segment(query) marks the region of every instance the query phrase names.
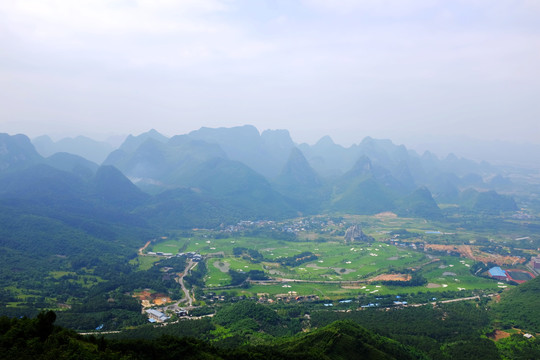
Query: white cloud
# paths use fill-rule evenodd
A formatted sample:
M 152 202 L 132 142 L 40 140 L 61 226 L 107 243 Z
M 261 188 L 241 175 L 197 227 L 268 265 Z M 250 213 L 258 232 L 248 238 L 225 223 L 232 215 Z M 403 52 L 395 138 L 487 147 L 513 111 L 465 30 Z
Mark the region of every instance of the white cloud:
M 514 106 L 524 111 L 513 128 L 531 136 L 525 129 L 540 113 L 531 93 L 540 88 L 540 24 L 532 20 L 539 17 L 540 1 L 445 0 L 309 0 L 256 2 L 252 0 L 121 1 L 87 0 L 5 0 L 0 2 L 0 48 L 4 49 L 0 62 L 0 78 L 7 94 L 0 101 L 0 122 L 15 120 L 22 124 L 32 118 L 79 126 L 74 119 L 90 128 L 97 119 L 103 119 L 102 127 L 137 125 L 137 131 L 145 131 L 149 117 L 172 135 L 178 119 L 208 126 L 253 123 L 261 128 L 284 127 L 316 131 L 321 135 L 330 130 L 349 136 L 361 128 L 365 135 L 384 136 L 385 132 L 413 131 L 415 126 L 440 131 L 457 129 L 445 123 L 460 122 L 472 128 L 481 128 L 481 116 L 503 124 Z
M 440 3 L 440 0 L 301 0 L 305 5 L 314 9 L 322 11 L 330 11 L 342 14 L 353 12 L 359 12 L 371 15 L 394 17 L 402 17 L 410 15 L 422 10 L 430 8 Z

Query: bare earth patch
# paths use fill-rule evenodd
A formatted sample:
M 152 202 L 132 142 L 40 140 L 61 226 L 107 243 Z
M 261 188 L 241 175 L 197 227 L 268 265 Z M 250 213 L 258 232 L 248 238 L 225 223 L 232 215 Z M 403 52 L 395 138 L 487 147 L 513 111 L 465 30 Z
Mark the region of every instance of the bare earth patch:
M 430 288 L 438 288 L 442 286 L 439 284 L 431 283 L 427 283 L 429 284 L 425 287 Z
M 460 245 L 451 245 L 429 244 L 425 244 L 425 249 L 431 249 L 437 251 L 457 252 L 462 256 L 477 261 L 481 261 L 485 263 L 490 262 L 495 263 L 500 266 L 505 265 L 511 265 L 519 263 L 523 263 L 526 259 L 516 256 L 504 256 L 496 254 L 490 254 L 483 252 L 479 250 L 480 246 Z
M 382 274 L 368 280 L 369 281 L 404 281 L 402 282 L 408 281 L 412 278 L 410 274 Z
M 497 341 L 501 339 L 509 337 L 511 334 L 507 332 L 500 330 L 496 330 L 488 336 L 496 341 Z

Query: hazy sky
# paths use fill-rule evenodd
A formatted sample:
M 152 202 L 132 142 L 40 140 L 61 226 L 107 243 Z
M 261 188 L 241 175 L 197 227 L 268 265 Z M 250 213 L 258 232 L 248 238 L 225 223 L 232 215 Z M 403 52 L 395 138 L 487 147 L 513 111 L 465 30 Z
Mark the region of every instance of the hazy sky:
M 252 124 L 261 129 L 288 128 L 295 141 L 312 143 L 327 133 L 342 145 L 358 142 L 365 136 L 398 140 L 463 134 L 473 138 L 540 143 L 540 0 L 356 0 L 127 0 L 111 1 L 89 0 L 1 0 L 0 8 L 0 132 L 23 133 L 34 136 L 46 133 L 69 135 L 84 134 L 139 133 L 154 128 L 167 135 L 181 134 L 204 126 L 213 127 Z

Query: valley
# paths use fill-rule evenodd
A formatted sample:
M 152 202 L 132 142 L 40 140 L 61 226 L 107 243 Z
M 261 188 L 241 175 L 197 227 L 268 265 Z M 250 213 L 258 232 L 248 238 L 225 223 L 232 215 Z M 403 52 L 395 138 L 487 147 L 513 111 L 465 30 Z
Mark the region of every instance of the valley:
M 173 256 L 185 256 L 181 249 L 191 257 L 195 254 L 200 254 L 207 270 L 199 294 L 198 304 L 204 306 L 216 303 L 250 299 L 269 304 L 279 301 L 290 303 L 313 302 L 337 303 L 341 301 L 354 302 L 359 307 L 380 302 L 383 298 L 387 301 L 393 296 L 399 296 L 400 304 L 425 303 L 433 299 L 443 301 L 457 297 L 490 295 L 515 286 L 489 277 L 486 269 L 478 268 L 478 256 L 483 255 L 493 264 L 532 270 L 524 264 L 528 259 L 522 257 L 485 253 L 489 248 L 472 245 L 477 234 L 428 230 L 438 225 L 409 218 L 370 216 L 334 218 L 320 216 L 284 221 L 242 221 L 233 226 L 223 226 L 224 230 L 194 230 L 188 235 L 162 237 L 153 241 L 139 257 L 153 257 L 154 261 Z M 363 229 L 369 242 L 346 240 L 343 234 L 352 221 L 373 227 Z M 287 239 L 274 236 L 277 231 L 283 234 L 295 234 L 294 238 Z M 408 236 L 401 240 L 399 234 L 406 230 Z M 537 255 L 536 250 L 529 250 L 529 257 Z M 401 227 L 409 225 L 408 231 Z M 495 243 L 493 248 L 501 245 Z
M 305 342 L 323 346 L 319 337 L 341 332 L 351 334 L 347 341 L 363 346 L 378 337 L 385 337 L 379 345 L 403 358 L 449 359 L 468 348 L 467 358 L 491 358 L 493 354 L 535 353 L 540 330 L 537 301 L 540 216 L 540 188 L 533 175 L 451 156 L 441 160 L 429 153 L 420 155 L 387 141 L 368 138 L 346 149 L 326 138 L 314 145 L 295 144 L 286 131 L 257 131 L 251 126 L 202 130 L 168 138 L 153 130 L 137 136 L 130 136 L 99 165 L 76 155 L 59 152 L 44 158 L 25 135 L 0 134 L 2 149 L 0 156 L 0 314 L 6 323 L 24 327 L 26 317 L 37 323 L 54 320 L 56 326 L 90 336 L 79 341 L 101 338 L 100 346 L 111 349 L 136 339 L 148 339 L 150 348 L 166 337 L 187 338 L 223 356 L 222 349 L 234 349 L 240 353 L 275 351 L 281 359 L 280 344 L 297 355 L 306 353 Z M 532 335 L 524 344 L 523 334 Z M 511 335 L 488 337 L 491 333 Z

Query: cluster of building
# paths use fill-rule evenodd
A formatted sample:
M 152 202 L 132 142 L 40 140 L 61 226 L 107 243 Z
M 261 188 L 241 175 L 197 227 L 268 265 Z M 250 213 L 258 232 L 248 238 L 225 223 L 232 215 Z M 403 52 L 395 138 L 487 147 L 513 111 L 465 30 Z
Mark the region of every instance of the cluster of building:
M 174 256 L 179 257 L 185 256 L 190 259 L 194 261 L 201 261 L 203 256 L 196 252 L 178 253 L 176 254 L 164 252 L 154 252 L 150 251 L 146 254 L 154 256 L 161 256 L 169 258 Z
M 171 253 L 159 252 L 154 252 L 150 251 L 146 254 L 156 256 L 158 256 L 171 257 L 175 254 Z
M 162 312 L 158 310 L 154 309 L 147 309 L 145 311 L 148 316 L 148 318 L 149 322 L 154 323 L 162 323 L 167 321 L 171 318 L 168 316 Z M 175 311 L 176 315 L 181 317 L 184 316 L 188 316 L 188 314 L 187 310 L 181 308 L 177 308 Z
M 251 228 L 255 228 L 266 227 L 275 225 L 275 221 L 267 220 L 259 220 L 255 221 L 243 220 L 234 225 L 227 225 L 220 231 L 228 233 L 237 232 L 243 231 Z
M 335 230 L 336 227 L 341 227 L 345 226 L 345 222 L 335 223 L 333 220 L 319 217 L 312 217 L 314 218 L 295 219 L 295 220 L 277 223 L 271 220 L 263 220 L 251 221 L 247 220 L 241 221 L 234 225 L 223 225 L 221 232 L 227 233 L 240 232 L 252 228 L 267 228 L 272 230 L 276 230 L 288 233 L 297 233 L 303 231 L 317 230 L 321 232 L 329 232 Z
M 278 301 L 282 301 L 287 303 L 294 302 L 308 302 L 317 301 L 319 300 L 319 296 L 315 295 L 311 295 L 299 296 L 293 291 L 289 292 L 291 293 L 285 294 L 279 294 L 275 296 L 275 300 Z
M 512 215 L 512 218 L 522 220 L 526 220 L 531 219 L 534 217 L 529 214 L 523 211 L 517 211 L 516 213 Z
M 534 270 L 539 271 L 540 269 L 540 255 L 539 257 L 535 257 L 531 258 L 531 265 Z
M 396 237 L 389 239 L 390 244 L 395 246 L 404 247 L 409 247 L 415 250 L 424 250 L 425 244 L 424 242 L 420 241 L 403 241 L 399 239 Z
M 170 319 L 170 317 L 159 311 L 154 309 L 148 309 L 144 312 L 146 312 L 149 318 L 149 321 L 153 323 L 158 322 L 162 323 Z
M 178 253 L 176 256 L 178 257 L 185 256 L 189 259 L 192 259 L 193 261 L 197 261 L 197 262 L 202 260 L 202 255 L 198 254 L 200 253 L 192 252 L 188 252 L 186 253 Z

